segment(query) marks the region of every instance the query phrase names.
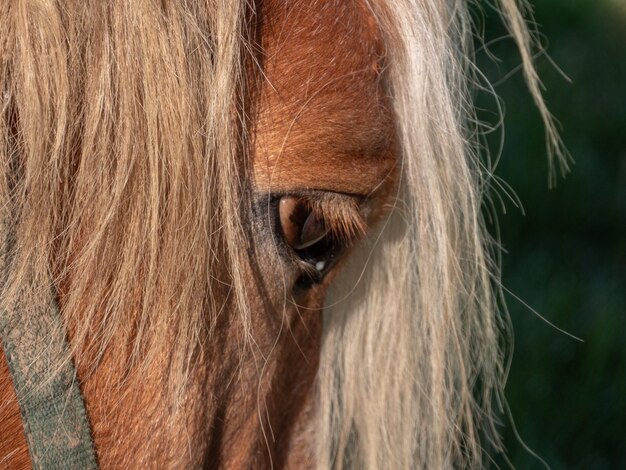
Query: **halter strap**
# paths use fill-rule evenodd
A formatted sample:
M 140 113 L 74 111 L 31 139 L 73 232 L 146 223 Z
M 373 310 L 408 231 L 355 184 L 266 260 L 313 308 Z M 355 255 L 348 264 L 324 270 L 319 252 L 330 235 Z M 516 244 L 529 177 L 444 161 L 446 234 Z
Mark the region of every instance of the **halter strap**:
M 34 469 L 93 469 L 97 468 L 89 424 L 73 364 L 69 361 L 64 364 L 59 371 L 50 378 L 51 351 L 60 352 L 58 348 L 67 353 L 67 345 L 64 339 L 61 344 L 53 345 L 45 342 L 49 337 L 48 331 L 59 331 L 60 322 L 58 311 L 51 302 L 47 309 L 29 310 L 21 309 L 17 314 L 2 316 L 2 343 L 18 399 L 25 433 L 28 443 L 31 461 Z M 27 313 L 30 317 L 27 322 L 22 322 L 17 319 Z
M 33 469 L 96 469 L 97 465 L 89 423 L 75 369 L 69 354 L 69 348 L 53 293 L 47 289 L 47 295 L 34 296 L 37 286 L 28 286 L 19 294 L 10 311 L 0 312 L 0 335 L 18 400 Z M 7 244 L 5 239 L 1 268 L 6 273 Z M 59 367 L 59 357 L 66 359 Z M 32 299 L 41 297 L 39 301 Z

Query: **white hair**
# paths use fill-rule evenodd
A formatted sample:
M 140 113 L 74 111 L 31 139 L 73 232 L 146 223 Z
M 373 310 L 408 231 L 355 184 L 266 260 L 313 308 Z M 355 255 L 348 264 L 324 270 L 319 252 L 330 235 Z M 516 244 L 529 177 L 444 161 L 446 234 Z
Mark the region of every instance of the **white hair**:
M 501 342 L 508 332 L 506 316 L 498 313 L 499 271 L 480 210 L 488 185 L 488 173 L 481 167 L 472 124 L 475 120 L 470 93 L 474 75 L 471 22 L 468 11 L 470 2 L 459 0 L 398 0 L 383 2 L 373 0 L 369 2 L 386 40 L 387 78 L 394 105 L 402 157 L 400 186 L 394 211 L 345 272 L 328 301 L 319 378 L 319 468 L 480 468 L 486 446 L 500 449 L 492 409 L 494 400 L 501 400 L 505 371 Z M 515 0 L 500 1 L 502 16 L 521 52 L 527 83 L 546 125 L 551 154 L 561 156 L 561 145 L 552 119 L 542 99 L 538 79 L 532 64 L 531 46 L 535 45 Z

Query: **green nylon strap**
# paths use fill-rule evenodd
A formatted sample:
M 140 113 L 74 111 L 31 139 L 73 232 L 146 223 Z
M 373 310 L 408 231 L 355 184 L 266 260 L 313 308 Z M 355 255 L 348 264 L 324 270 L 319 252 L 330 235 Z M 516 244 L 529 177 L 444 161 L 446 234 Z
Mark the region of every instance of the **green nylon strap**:
M 9 173 L 3 173 L 0 203 L 0 293 L 2 297 L 4 310 L 0 310 L 0 337 L 19 405 L 32 466 L 35 470 L 78 469 L 98 469 L 97 462 L 82 394 L 77 381 L 77 375 L 70 353 L 65 331 L 57 305 L 52 282 L 48 279 L 33 275 L 30 282 L 21 282 L 19 291 L 7 296 L 6 284 L 12 270 L 13 249 L 16 245 L 15 234 L 12 228 L 16 215 L 11 202 L 11 183 L 16 176 Z M 9 149 L 13 148 L 14 143 L 11 139 Z
M 71 360 L 64 361 L 62 366 L 55 372 L 50 368 L 59 357 L 67 357 L 68 347 L 55 303 L 51 298 L 39 306 L 16 305 L 12 312 L 4 312 L 0 317 L 0 323 L 3 347 L 12 377 L 20 408 L 31 460 L 34 469 L 96 469 L 97 465 L 88 421 L 74 366 Z

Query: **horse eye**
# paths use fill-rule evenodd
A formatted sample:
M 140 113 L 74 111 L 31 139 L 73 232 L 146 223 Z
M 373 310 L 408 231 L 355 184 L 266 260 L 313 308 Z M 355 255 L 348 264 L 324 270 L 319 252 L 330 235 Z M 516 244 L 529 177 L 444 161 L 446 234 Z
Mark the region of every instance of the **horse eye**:
M 301 289 L 307 289 L 320 282 L 333 264 L 343 247 L 342 243 L 334 237 L 331 230 L 323 218 L 312 208 L 311 203 L 308 199 L 295 196 L 283 196 L 280 200 L 278 206 L 278 216 L 283 237 L 286 244 L 290 246 L 301 263 L 302 274 L 296 282 L 296 286 Z
M 282 230 L 285 240 L 294 250 L 302 250 L 310 247 L 324 238 L 329 232 L 324 223 L 301 198 L 290 196 L 284 196 L 279 203 L 279 217 Z

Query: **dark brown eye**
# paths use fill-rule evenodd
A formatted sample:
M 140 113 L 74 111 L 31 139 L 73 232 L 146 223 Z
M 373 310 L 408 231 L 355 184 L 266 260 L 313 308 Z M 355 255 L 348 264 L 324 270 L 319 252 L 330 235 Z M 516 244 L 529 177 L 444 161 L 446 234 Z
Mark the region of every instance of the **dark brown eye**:
M 278 216 L 284 241 L 291 247 L 296 258 L 299 262 L 300 275 L 295 284 L 296 288 L 305 290 L 322 281 L 325 275 L 331 268 L 344 246 L 340 239 L 334 236 L 330 222 L 324 217 L 324 213 L 314 199 L 296 196 L 283 196 L 278 202 Z
M 277 216 L 282 237 L 287 245 L 292 249 L 302 271 L 302 275 L 296 283 L 297 286 L 307 288 L 321 281 L 335 264 L 344 250 L 365 233 L 366 225 L 358 201 L 351 196 L 325 192 L 316 192 L 310 195 L 285 195 L 279 198 L 278 203 Z
M 279 215 L 281 227 L 286 241 L 294 250 L 302 250 L 310 247 L 324 238 L 330 231 L 319 215 L 314 212 L 308 202 L 299 197 L 291 196 L 286 196 L 280 199 L 279 206 Z

